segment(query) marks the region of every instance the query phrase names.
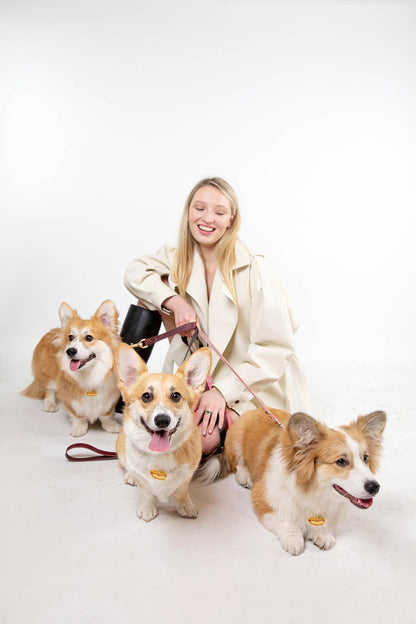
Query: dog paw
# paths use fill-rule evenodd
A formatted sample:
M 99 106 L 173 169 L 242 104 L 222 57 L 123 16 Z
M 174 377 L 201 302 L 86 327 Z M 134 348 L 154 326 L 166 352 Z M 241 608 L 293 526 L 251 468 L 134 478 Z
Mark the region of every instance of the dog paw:
M 71 435 L 75 437 L 79 437 L 83 436 L 87 433 L 88 429 L 88 421 L 76 421 L 78 422 L 73 422 L 72 427 Z
M 101 421 L 102 427 L 105 431 L 112 433 L 118 433 L 120 432 L 122 427 L 120 423 L 119 423 L 114 419 L 109 420 L 111 421 Z
M 146 522 L 149 522 L 158 516 L 158 511 L 156 507 L 151 507 L 143 506 L 138 509 L 137 514 L 138 517 Z
M 302 535 L 286 535 L 280 537 L 281 547 L 291 555 L 297 556 L 303 552 L 305 544 L 304 539 Z
M 333 535 L 329 533 L 325 534 L 319 535 L 313 539 L 313 543 L 317 546 L 322 550 L 327 550 L 333 547 L 335 543 L 335 539 Z
M 136 482 L 134 478 L 130 473 L 126 472 L 124 476 L 125 483 L 132 486 L 136 486 Z
M 236 474 L 235 476 L 237 483 L 246 488 L 251 489 L 253 488 L 253 482 L 249 473 L 248 469 L 244 466 L 238 465 L 236 469 Z
M 43 408 L 45 412 L 53 413 L 58 411 L 58 407 L 57 406 L 54 398 L 48 398 L 50 399 L 45 399 L 44 402 Z
M 186 503 L 188 504 L 177 506 L 176 509 L 177 513 L 182 517 L 187 518 L 197 518 L 198 514 L 198 510 L 197 509 L 193 504 L 194 503 Z

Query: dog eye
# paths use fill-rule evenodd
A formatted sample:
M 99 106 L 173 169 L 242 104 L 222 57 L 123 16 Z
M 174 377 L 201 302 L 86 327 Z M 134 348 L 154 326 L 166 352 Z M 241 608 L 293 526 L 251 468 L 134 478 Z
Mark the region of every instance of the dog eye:
M 69 342 L 73 341 L 74 339 L 74 335 L 70 334 L 68 337 Z
M 344 458 L 338 458 L 340 459 L 336 460 L 336 464 L 340 467 L 347 467 L 349 464 L 348 460 L 347 460 Z
M 170 399 L 174 402 L 179 402 L 181 399 L 182 398 L 179 392 L 172 392 L 171 396 L 170 394 Z
M 369 456 L 368 454 L 364 454 L 363 459 L 364 463 L 368 464 L 369 460 Z
M 146 392 L 142 394 L 141 399 L 144 403 L 147 403 L 152 401 L 153 397 L 152 393 Z
M 88 334 L 88 335 L 85 336 L 85 340 L 88 342 L 90 342 L 94 340 L 93 336 Z

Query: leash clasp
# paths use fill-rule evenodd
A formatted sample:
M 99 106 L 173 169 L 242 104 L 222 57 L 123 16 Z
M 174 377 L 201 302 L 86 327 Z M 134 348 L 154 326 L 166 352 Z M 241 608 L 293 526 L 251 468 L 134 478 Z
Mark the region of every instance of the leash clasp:
M 146 339 L 144 338 L 137 343 L 130 343 L 130 346 L 134 348 L 138 347 L 142 349 L 148 348 L 149 344 L 148 346 L 145 342 Z
M 280 428 L 284 428 L 282 423 L 279 421 L 277 417 L 273 415 L 271 411 L 267 409 L 264 410 L 267 415 L 271 417 L 271 418 Z

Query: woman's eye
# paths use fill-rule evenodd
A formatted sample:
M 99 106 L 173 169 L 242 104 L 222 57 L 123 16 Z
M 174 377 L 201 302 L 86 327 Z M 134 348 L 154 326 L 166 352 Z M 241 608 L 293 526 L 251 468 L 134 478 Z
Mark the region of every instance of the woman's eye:
M 89 342 L 93 341 L 94 339 L 92 335 L 86 335 L 85 338 L 86 341 Z
M 141 399 L 144 403 L 147 403 L 152 401 L 153 397 L 152 393 L 146 392 L 142 394 Z
M 181 396 L 179 392 L 173 392 L 170 397 L 173 402 L 179 402 L 181 400 Z
M 74 335 L 70 334 L 68 337 L 69 342 L 73 341 L 74 339 Z
M 336 462 L 336 464 L 340 467 L 345 467 L 349 465 L 349 461 L 344 458 L 339 458 Z

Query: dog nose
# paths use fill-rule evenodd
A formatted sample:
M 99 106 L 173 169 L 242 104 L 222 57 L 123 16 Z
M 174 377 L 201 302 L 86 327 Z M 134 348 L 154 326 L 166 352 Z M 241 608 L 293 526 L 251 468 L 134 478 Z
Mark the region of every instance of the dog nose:
M 369 481 L 367 482 L 366 482 L 364 487 L 367 492 L 373 496 L 379 492 L 380 486 L 378 482 L 376 481 Z
M 166 414 L 158 414 L 154 419 L 155 424 L 158 428 L 163 429 L 167 428 L 171 421 L 171 417 Z
M 66 352 L 69 357 L 72 357 L 76 355 L 77 351 L 77 349 L 73 347 L 72 348 L 68 348 Z

